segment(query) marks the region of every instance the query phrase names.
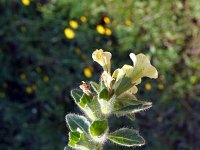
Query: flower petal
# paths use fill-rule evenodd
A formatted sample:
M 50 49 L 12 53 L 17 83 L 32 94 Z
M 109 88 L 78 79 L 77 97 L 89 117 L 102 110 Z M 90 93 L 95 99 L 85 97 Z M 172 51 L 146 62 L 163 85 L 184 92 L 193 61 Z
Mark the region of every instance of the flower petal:
M 110 52 L 105 52 L 101 49 L 99 50 L 97 50 L 93 52 L 92 56 L 93 60 L 100 64 L 103 68 L 104 70 L 105 71 L 109 73 L 110 73 L 110 69 L 111 65 L 110 62 L 112 55 Z
M 133 65 L 134 67 L 136 63 L 136 59 L 137 59 L 135 54 L 134 53 L 130 53 L 129 55 L 131 59 L 133 61 Z
M 139 89 L 135 86 L 132 87 L 128 90 L 126 91 L 130 94 L 136 94 L 138 90 Z
M 137 72 L 141 72 L 140 74 L 140 78 L 145 77 L 153 78 L 157 78 L 158 77 L 158 73 L 155 67 L 151 65 L 150 61 L 148 57 L 141 53 L 137 55 L 136 56 L 136 60 L 133 53 L 131 53 L 130 56 L 131 60 L 132 59 L 134 66 L 135 71 Z
M 112 83 L 114 80 L 114 79 L 108 72 L 104 71 L 101 76 L 101 77 L 104 82 L 105 86 L 109 89 L 111 89 L 112 85 Z
M 151 65 L 150 61 L 148 57 L 141 53 L 137 55 L 133 54 L 135 53 L 130 53 L 130 57 L 133 62 L 133 66 L 129 65 L 125 65 L 120 69 L 115 70 L 112 76 L 114 79 L 115 77 L 115 82 L 113 86 L 114 91 L 115 89 L 116 95 L 119 95 L 127 91 L 127 92 L 135 94 L 137 91 L 137 87 L 134 85 L 138 85 L 141 81 L 142 76 L 143 77 L 156 78 L 158 77 L 158 73 L 155 67 Z

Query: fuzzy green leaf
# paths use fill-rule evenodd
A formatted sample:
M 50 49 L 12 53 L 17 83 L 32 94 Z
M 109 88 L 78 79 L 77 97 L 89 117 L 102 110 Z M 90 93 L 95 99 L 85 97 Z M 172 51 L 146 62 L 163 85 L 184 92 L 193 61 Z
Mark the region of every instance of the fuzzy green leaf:
M 69 135 L 69 141 L 68 146 L 69 146 L 76 149 L 87 150 L 95 149 L 96 145 L 94 142 L 93 143 L 86 134 L 75 131 L 76 132 L 70 132 Z
M 85 110 L 87 114 L 89 118 L 93 119 L 91 120 L 103 119 L 104 115 L 103 117 L 100 107 L 101 109 L 101 107 L 98 100 L 97 101 L 97 96 L 94 96 L 91 102 L 89 104 L 88 102 L 85 108 L 84 107 L 84 112 Z M 89 115 L 87 112 L 90 112 Z M 92 116 L 94 117 L 91 117 Z
M 69 132 L 69 141 L 68 145 L 71 147 L 75 147 L 76 143 L 78 143 L 79 142 L 81 137 L 81 133 L 80 133 L 76 131 L 72 132 Z
M 133 113 L 131 114 L 127 114 L 126 117 L 132 121 L 136 120 L 135 119 L 135 114 Z
M 117 96 L 123 93 L 132 87 L 133 85 L 131 81 L 131 79 L 132 78 L 124 77 L 122 78 L 114 84 L 115 90 L 114 88 L 115 92 L 115 96 L 116 94 Z
M 86 133 L 88 132 L 88 129 L 90 124 L 88 120 L 83 116 L 78 115 L 74 114 L 70 114 L 66 115 L 66 120 L 67 124 L 69 127 L 71 131 L 76 131 L 81 130 Z
M 84 93 L 81 98 L 79 104 L 82 108 L 84 108 L 86 104 L 91 102 L 93 100 L 91 98 Z
M 108 129 L 108 125 L 106 120 L 96 120 L 98 121 L 94 121 L 91 125 L 89 129 L 90 130 L 90 134 L 93 136 L 100 136 L 104 134 Z
M 71 95 L 73 98 L 76 104 L 77 103 L 78 104 L 79 103 L 83 93 L 82 91 L 77 89 L 73 89 L 72 91 L 71 89 Z
M 152 105 L 152 103 L 150 102 L 140 101 L 136 99 L 133 95 L 125 94 L 122 96 L 117 98 L 116 103 L 115 102 L 113 113 L 114 113 L 118 115 L 125 115 L 134 113 L 142 111 L 147 109 L 151 107 Z
M 99 99 L 101 99 L 108 100 L 109 98 L 109 93 L 107 89 L 105 87 L 104 90 L 103 88 L 99 94 Z
M 64 150 L 71 150 L 73 149 L 68 146 L 66 146 L 65 145 Z
M 100 92 L 100 85 L 95 82 L 91 81 L 90 83 L 95 92 L 98 93 Z
M 137 130 L 130 129 L 126 128 L 121 128 L 123 129 L 120 129 L 114 132 L 109 134 L 108 137 L 108 139 L 115 143 L 117 143 L 117 144 L 130 147 L 131 146 L 141 146 L 145 144 L 145 141 L 142 136 L 140 136 Z

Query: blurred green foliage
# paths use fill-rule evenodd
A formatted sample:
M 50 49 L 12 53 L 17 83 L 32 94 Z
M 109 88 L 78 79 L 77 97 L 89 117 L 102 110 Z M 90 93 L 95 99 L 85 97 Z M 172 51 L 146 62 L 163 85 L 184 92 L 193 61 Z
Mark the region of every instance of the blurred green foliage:
M 0 3 L 0 66 L 1 70 L 0 75 L 0 149 L 5 150 L 19 149 L 42 150 L 46 150 L 63 149 L 67 142 L 67 130 L 64 119 L 66 112 L 73 112 L 78 110 L 73 103 L 68 92 L 74 87 L 78 87 L 82 80 L 98 79 L 96 75 L 101 73 L 102 70 L 91 60 L 91 54 L 93 50 L 101 48 L 112 52 L 114 56 L 113 64 L 120 68 L 122 64 L 132 62 L 127 60 L 129 52 L 139 53 L 142 52 L 152 57 L 153 62 L 160 74 L 157 83 L 151 83 L 148 79 L 140 86 L 138 95 L 143 99 L 150 99 L 154 105 L 153 109 L 149 110 L 144 114 L 142 113 L 137 115 L 137 122 L 132 123 L 134 128 L 142 127 L 141 133 L 146 138 L 147 142 L 146 146 L 138 149 L 167 150 L 171 149 L 178 150 L 198 150 L 200 146 L 200 132 L 199 128 L 200 120 L 200 58 L 200 0 L 133 0 L 118 1 L 110 0 L 87 0 L 83 1 L 75 0 L 1 0 Z M 114 119 L 109 122 L 126 127 L 126 122 L 120 122 L 120 120 Z M 74 23 L 70 23 L 73 19 Z

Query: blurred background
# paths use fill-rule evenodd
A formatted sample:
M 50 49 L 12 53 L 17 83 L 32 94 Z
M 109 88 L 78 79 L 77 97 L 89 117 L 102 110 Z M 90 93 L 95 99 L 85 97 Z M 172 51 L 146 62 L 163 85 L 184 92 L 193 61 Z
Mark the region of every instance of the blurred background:
M 135 149 L 144 150 L 199 150 L 200 146 L 200 0 L 194 0 L 94 0 L 0 0 L 0 106 L 0 150 L 54 150 L 63 149 L 68 140 L 68 131 L 65 121 L 65 115 L 70 112 L 81 113 L 70 96 L 70 90 L 79 86 L 82 80 L 87 81 L 94 80 L 98 81 L 98 77 L 103 69 L 91 60 L 91 53 L 96 49 L 103 49 L 109 51 L 113 54 L 112 65 L 113 70 L 120 67 L 125 63 L 132 64 L 128 56 L 130 52 L 147 54 L 159 72 L 159 78 L 155 80 L 145 79 L 139 86 L 139 91 L 137 95 L 141 100 L 149 100 L 153 102 L 153 108 L 136 115 L 136 122 L 131 122 L 125 118 L 115 118 L 110 121 L 113 129 L 126 126 L 138 129 L 146 140 L 147 145 Z M 113 149 L 129 149 L 127 148 L 117 147 Z M 108 142 L 107 149 L 111 149 Z

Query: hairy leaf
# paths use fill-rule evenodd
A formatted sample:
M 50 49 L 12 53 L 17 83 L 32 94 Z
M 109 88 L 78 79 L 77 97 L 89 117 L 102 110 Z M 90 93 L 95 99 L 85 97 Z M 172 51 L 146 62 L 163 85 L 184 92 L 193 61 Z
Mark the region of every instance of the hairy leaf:
M 103 88 L 99 94 L 99 99 L 101 99 L 108 100 L 109 96 L 109 93 L 107 89 L 105 87 L 104 90 Z
M 95 82 L 91 81 L 90 83 L 95 92 L 98 93 L 100 92 L 100 85 Z
M 126 117 L 132 121 L 136 120 L 135 119 L 135 114 L 133 113 L 131 114 L 127 114 Z
M 91 102 L 93 100 L 88 96 L 86 96 L 88 95 L 84 93 L 81 98 L 79 104 L 80 106 L 84 108 L 86 104 Z
M 67 115 L 66 116 L 66 120 L 67 124 L 69 127 L 71 131 L 76 131 L 81 130 L 85 132 L 86 134 L 88 131 L 88 129 L 90 124 L 88 120 L 83 116 L 78 115 L 74 114 L 69 114 Z
M 76 149 L 87 150 L 95 149 L 96 145 L 95 143 L 90 140 L 92 139 L 88 139 L 90 138 L 86 136 L 85 133 L 81 133 L 76 131 L 74 132 L 70 132 L 69 135 L 69 141 L 68 146 L 72 147 Z
M 94 121 L 91 125 L 89 129 L 92 136 L 100 136 L 104 134 L 108 129 L 108 125 L 106 120 L 96 120 L 98 121 Z
M 123 115 L 130 114 L 145 110 L 151 107 L 152 105 L 152 103 L 150 102 L 140 101 L 136 99 L 137 98 L 132 95 L 126 94 L 123 94 L 125 95 L 118 97 L 116 100 L 116 104 L 115 102 L 113 113 L 117 114 L 118 115 Z
M 145 141 L 142 136 L 140 136 L 137 130 L 130 129 L 126 128 L 121 128 L 123 129 L 120 129 L 114 132 L 109 134 L 108 137 L 108 139 L 115 143 L 117 143 L 117 144 L 130 147 L 131 146 L 141 146 L 145 144 Z
M 71 150 L 73 149 L 68 146 L 66 146 L 65 145 L 64 150 Z
M 79 142 L 81 137 L 81 133 L 80 133 L 76 131 L 72 132 L 69 132 L 69 141 L 68 145 L 71 147 L 75 147 L 76 143 L 78 143 Z
M 82 91 L 77 89 L 73 89 L 72 91 L 71 89 L 71 95 L 73 98 L 76 104 L 77 103 L 78 104 L 79 103 L 83 93 Z

